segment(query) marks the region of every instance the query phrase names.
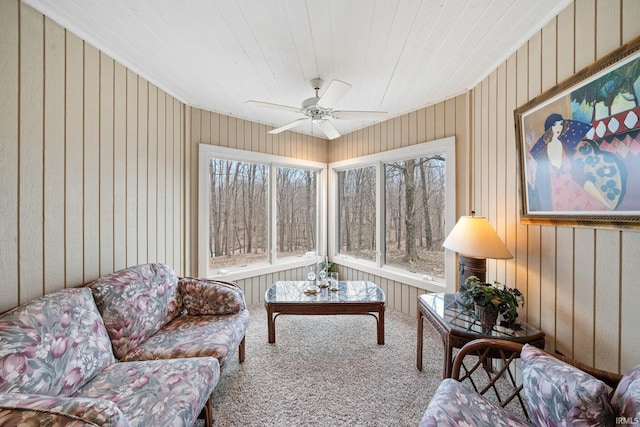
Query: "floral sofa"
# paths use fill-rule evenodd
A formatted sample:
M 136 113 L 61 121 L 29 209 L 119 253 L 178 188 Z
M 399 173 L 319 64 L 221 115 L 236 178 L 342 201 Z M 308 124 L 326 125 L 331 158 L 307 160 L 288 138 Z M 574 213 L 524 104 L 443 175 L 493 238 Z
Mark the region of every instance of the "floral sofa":
M 245 335 L 250 319 L 242 290 L 234 283 L 188 278 L 179 278 L 169 266 L 162 264 L 146 264 L 124 269 L 102 277 L 88 284 L 111 340 L 115 357 L 121 361 L 131 361 L 188 357 L 212 356 L 218 358 L 222 370 L 237 349 L 240 362 L 244 361 Z
M 202 357 L 117 363 L 107 332 L 89 288 L 74 288 L 60 290 L 36 299 L 16 308 L 0 317 L 0 426 L 192 426 L 204 406 L 209 408 L 208 422 L 210 425 L 210 397 L 219 379 L 220 369 L 218 360 L 214 357 Z
M 100 278 L 82 288 L 64 289 L 33 300 L 0 316 L 0 426 L 26 425 L 173 426 L 191 426 L 202 411 L 207 427 L 212 424 L 211 395 L 219 380 L 221 369 L 237 349 L 241 362 L 244 358 L 244 336 L 250 320 L 242 292 L 235 284 L 177 277 L 171 268 L 163 264 L 147 264 L 124 269 Z
M 532 346 L 490 339 L 481 339 L 469 343 L 460 350 L 454 362 L 452 377 L 443 381 L 432 398 L 420 422 L 421 427 L 438 426 L 578 426 L 640 425 L 640 365 L 630 370 L 625 376 L 592 368 L 577 362 L 556 356 Z M 521 361 L 521 382 L 515 380 L 510 366 L 519 356 Z M 521 402 L 522 410 L 519 414 L 504 409 L 512 400 Z M 496 399 L 505 377 L 510 379 L 513 388 Z M 486 385 L 479 385 L 477 378 L 473 381 L 473 374 L 480 370 L 488 380 Z M 501 359 L 500 368 L 485 369 L 490 359 Z M 470 387 L 464 385 L 465 380 L 469 380 Z

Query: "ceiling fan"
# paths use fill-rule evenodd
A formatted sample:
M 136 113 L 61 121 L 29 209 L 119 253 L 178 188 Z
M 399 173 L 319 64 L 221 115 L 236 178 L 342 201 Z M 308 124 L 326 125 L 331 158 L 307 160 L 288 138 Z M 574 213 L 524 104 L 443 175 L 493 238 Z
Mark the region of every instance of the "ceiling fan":
M 270 134 L 276 134 L 292 128 L 309 119 L 314 123 L 318 124 L 323 133 L 330 139 L 338 138 L 340 134 L 336 129 L 329 119 L 364 120 L 378 120 L 388 113 L 379 111 L 334 111 L 333 107 L 338 100 L 342 98 L 351 87 L 350 84 L 337 80 L 333 80 L 329 85 L 321 97 L 318 94 L 323 82 L 319 77 L 310 81 L 315 91 L 315 96 L 304 100 L 300 108 L 277 104 L 251 100 L 246 103 L 248 105 L 277 109 L 301 113 L 307 116 L 293 121 L 285 125 L 269 131 Z

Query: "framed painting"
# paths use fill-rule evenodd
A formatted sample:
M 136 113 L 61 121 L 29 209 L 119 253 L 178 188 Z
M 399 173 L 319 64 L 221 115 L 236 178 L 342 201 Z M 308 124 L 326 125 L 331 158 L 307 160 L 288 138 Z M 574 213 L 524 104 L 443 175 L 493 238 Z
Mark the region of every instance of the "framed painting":
M 640 227 L 640 37 L 581 71 L 569 79 L 523 105 L 515 110 L 516 139 L 518 147 L 522 204 L 522 219 L 524 223 Z

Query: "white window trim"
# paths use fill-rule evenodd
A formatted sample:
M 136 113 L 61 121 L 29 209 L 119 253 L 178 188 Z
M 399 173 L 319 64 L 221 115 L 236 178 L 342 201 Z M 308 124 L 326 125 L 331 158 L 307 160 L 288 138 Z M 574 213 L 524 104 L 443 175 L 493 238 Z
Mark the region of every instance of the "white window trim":
M 364 271 L 388 279 L 405 283 L 427 291 L 451 293 L 455 292 L 456 268 L 456 258 L 454 252 L 445 249 L 445 277 L 444 282 L 424 274 L 411 273 L 401 269 L 382 265 L 383 226 L 384 210 L 384 185 L 383 164 L 395 161 L 404 160 L 414 157 L 421 157 L 444 152 L 447 160 L 445 178 L 446 182 L 445 199 L 445 213 L 446 233 L 448 234 L 455 224 L 456 220 L 455 147 L 455 137 L 448 137 L 419 144 L 342 161 L 334 162 L 329 164 L 329 197 L 331 208 L 329 212 L 329 234 L 328 239 L 329 255 L 332 261 L 344 266 Z M 364 260 L 338 253 L 337 207 L 338 203 L 338 172 L 348 169 L 357 168 L 376 165 L 376 261 Z
M 233 281 L 300 267 L 308 265 L 312 258 L 323 259 L 327 252 L 327 175 L 328 165 L 323 163 L 255 152 L 205 144 L 199 144 L 198 191 L 198 231 L 197 235 L 198 261 L 198 277 L 217 278 L 222 278 Z M 216 158 L 233 161 L 249 162 L 269 165 L 270 180 L 268 199 L 269 203 L 268 262 L 250 264 L 245 267 L 235 267 L 223 272 L 213 273 L 208 272 L 208 252 L 207 247 L 208 241 L 209 225 L 207 208 L 202 207 L 208 207 L 208 163 L 211 158 Z M 317 229 L 317 253 L 300 256 L 275 259 L 277 253 L 275 233 L 276 227 L 276 205 L 272 190 L 276 182 L 276 176 L 275 171 L 277 167 L 287 167 L 313 170 L 318 172 L 317 207 L 319 218 Z

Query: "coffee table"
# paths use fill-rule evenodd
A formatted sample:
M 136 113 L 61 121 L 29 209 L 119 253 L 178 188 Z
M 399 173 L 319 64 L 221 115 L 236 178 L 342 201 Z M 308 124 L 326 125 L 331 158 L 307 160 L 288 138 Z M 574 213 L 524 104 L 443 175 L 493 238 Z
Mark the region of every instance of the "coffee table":
M 385 294 L 376 284 L 366 281 L 339 281 L 339 291 L 331 291 L 327 288 L 320 288 L 317 294 L 310 294 L 305 292 L 310 286 L 310 282 L 304 281 L 279 281 L 272 284 L 265 293 L 265 305 L 267 313 L 268 329 L 268 343 L 275 343 L 275 319 L 280 315 L 341 315 L 345 314 L 352 315 L 370 315 L 376 318 L 377 324 L 377 341 L 378 345 L 384 345 L 384 326 Z
M 518 321 L 519 329 L 514 329 L 496 325 L 490 331 L 486 331 L 470 311 L 458 304 L 454 294 L 433 293 L 418 296 L 417 352 L 417 369 L 422 371 L 423 333 L 423 319 L 427 320 L 442 339 L 444 348 L 444 367 L 443 378 L 450 378 L 453 361 L 453 348 L 460 348 L 470 341 L 480 338 L 491 338 L 523 343 L 528 343 L 539 348 L 544 348 L 544 333 L 522 321 Z

